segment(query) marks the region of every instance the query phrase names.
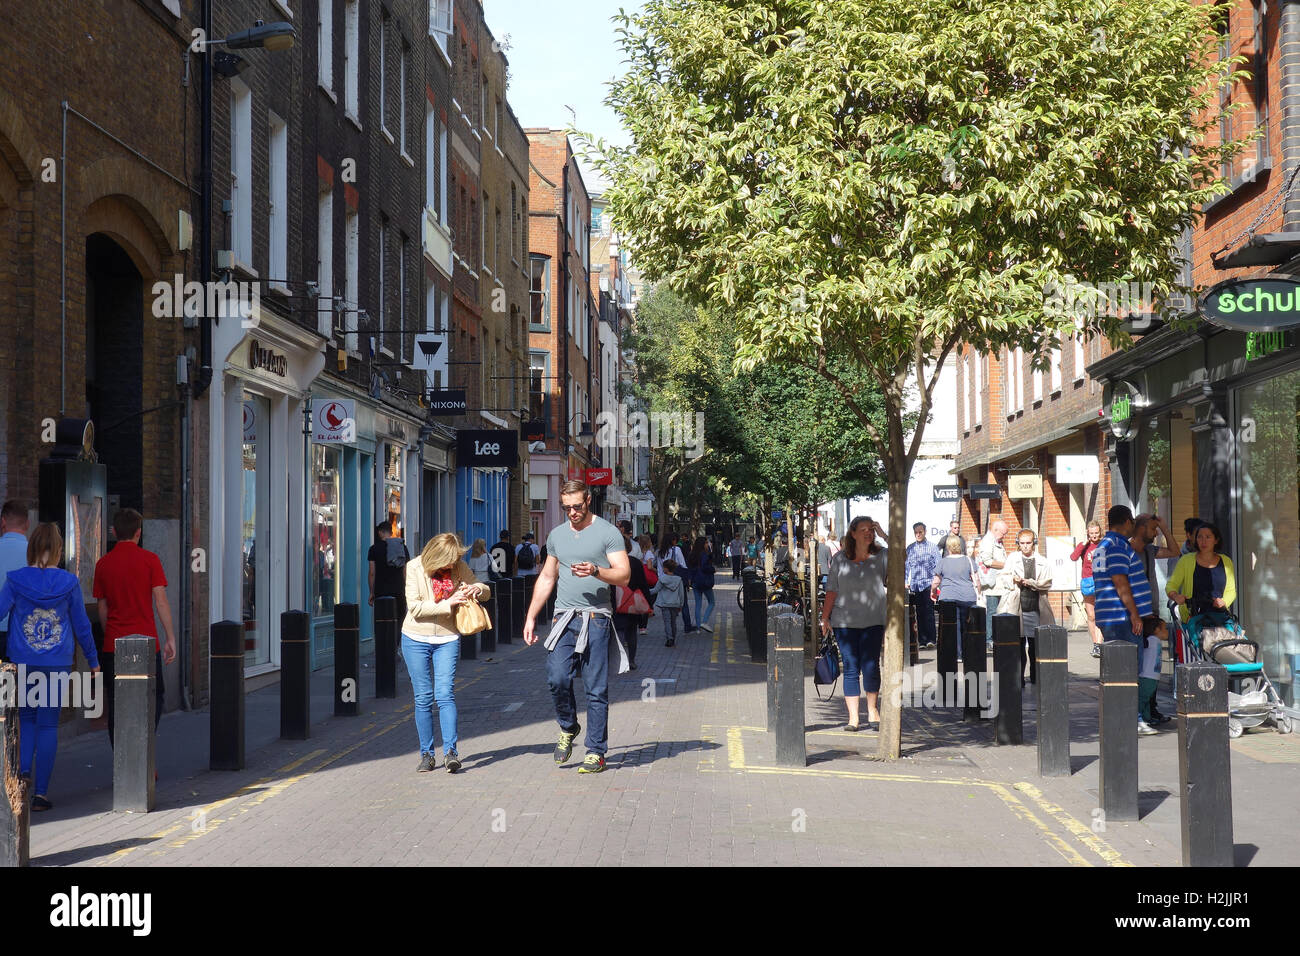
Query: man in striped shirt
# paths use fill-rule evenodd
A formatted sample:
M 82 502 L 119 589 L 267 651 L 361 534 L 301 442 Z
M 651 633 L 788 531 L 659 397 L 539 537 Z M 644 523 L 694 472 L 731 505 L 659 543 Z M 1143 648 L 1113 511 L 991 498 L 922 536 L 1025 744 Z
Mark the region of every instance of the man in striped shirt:
M 1095 619 L 1105 641 L 1120 640 L 1141 645 L 1143 631 L 1142 618 L 1154 615 L 1150 586 L 1142 557 L 1132 549 L 1129 540 L 1135 529 L 1135 521 L 1130 508 L 1117 504 L 1109 509 L 1107 516 L 1109 530 L 1093 553 L 1092 566 L 1096 592 Z

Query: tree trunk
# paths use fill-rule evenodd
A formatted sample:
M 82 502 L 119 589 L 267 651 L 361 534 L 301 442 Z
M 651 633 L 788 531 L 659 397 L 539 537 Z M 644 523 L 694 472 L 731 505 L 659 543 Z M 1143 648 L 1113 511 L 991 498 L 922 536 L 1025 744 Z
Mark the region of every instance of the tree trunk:
M 889 497 L 887 587 L 887 614 L 882 666 L 881 721 L 879 737 L 879 754 L 882 759 L 897 760 L 901 753 L 901 687 L 903 672 L 906 630 L 906 518 L 908 479 L 908 468 L 903 446 L 901 407 L 887 398 L 886 403 L 891 454 L 885 461 Z

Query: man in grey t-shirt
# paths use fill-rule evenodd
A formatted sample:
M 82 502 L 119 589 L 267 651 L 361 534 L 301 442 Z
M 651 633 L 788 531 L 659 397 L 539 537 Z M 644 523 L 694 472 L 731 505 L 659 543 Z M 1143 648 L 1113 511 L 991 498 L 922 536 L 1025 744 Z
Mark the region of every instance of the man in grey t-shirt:
M 615 587 L 630 583 L 630 564 L 621 533 L 613 525 L 590 513 L 590 492 L 585 482 L 569 481 L 561 488 L 561 504 L 570 521 L 553 528 L 546 541 L 547 559 L 542 567 L 524 623 L 523 638 L 526 645 L 536 644 L 535 620 L 554 588 L 556 615 L 545 643 L 548 652 L 547 673 L 560 730 L 554 758 L 557 765 L 568 761 L 579 727 L 572 681 L 580 672 L 586 690 L 588 725 L 586 744 L 588 752 L 579 773 L 597 773 L 604 769 L 608 726 L 608 663 Z M 621 674 L 626 668 L 625 654 L 620 643 Z

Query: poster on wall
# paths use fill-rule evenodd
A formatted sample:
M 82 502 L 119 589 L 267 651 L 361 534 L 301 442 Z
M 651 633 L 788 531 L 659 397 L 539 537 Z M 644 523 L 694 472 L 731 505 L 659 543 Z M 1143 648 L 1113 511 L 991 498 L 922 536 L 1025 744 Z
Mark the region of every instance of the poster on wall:
M 1076 545 L 1075 538 L 1068 536 L 1044 536 L 1045 555 L 1052 570 L 1052 591 L 1073 591 L 1079 589 L 1079 580 L 1080 562 L 1071 560 L 1070 555 Z

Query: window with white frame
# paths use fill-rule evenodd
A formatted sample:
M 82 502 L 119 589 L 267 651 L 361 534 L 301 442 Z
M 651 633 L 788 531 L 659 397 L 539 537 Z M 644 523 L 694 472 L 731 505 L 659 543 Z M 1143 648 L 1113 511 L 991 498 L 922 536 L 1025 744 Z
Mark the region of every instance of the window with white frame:
M 977 427 L 982 425 L 982 408 L 984 400 L 984 393 L 982 380 L 983 368 L 983 356 L 975 354 L 972 363 L 974 374 L 974 394 L 973 403 L 974 423 Z
M 551 328 L 551 312 L 550 259 L 542 257 L 532 257 L 531 262 L 530 319 L 530 331 L 550 332 Z
M 510 251 L 512 262 L 519 264 L 520 260 L 517 254 L 516 241 L 516 236 L 520 234 L 518 227 L 518 200 L 516 183 L 511 182 L 510 218 Z
M 433 105 L 426 100 L 425 107 L 425 159 L 426 163 L 425 176 L 426 194 L 425 207 L 435 213 L 435 218 L 439 218 L 439 200 L 440 186 L 438 170 L 437 129 L 437 117 Z
M 1058 337 L 1057 345 L 1051 350 L 1050 357 L 1050 389 L 1052 394 L 1056 394 L 1062 391 L 1062 351 L 1060 345 L 1060 338 Z
M 287 126 L 283 120 L 271 112 L 269 116 L 268 162 L 268 278 L 276 283 L 288 281 L 287 258 Z
M 237 78 L 231 81 L 231 127 L 230 131 L 231 181 L 231 200 L 232 204 L 231 233 L 232 250 L 236 261 L 252 267 L 252 200 L 253 196 L 252 149 L 252 94 L 247 86 Z
M 399 150 L 404 154 L 408 153 L 407 128 L 407 103 L 408 95 L 407 68 L 409 56 L 409 48 L 404 42 L 401 49 L 399 77 Z
M 333 292 L 333 199 L 332 187 L 326 184 L 322 184 L 318 200 L 318 257 L 317 270 L 318 298 L 316 310 L 317 327 L 320 334 L 327 336 L 333 333 L 332 314 Z
M 448 130 L 439 117 L 436 122 L 438 135 L 439 175 L 439 221 L 445 227 L 448 223 L 448 205 L 447 198 L 449 169 L 448 162 Z
M 482 201 L 479 214 L 479 258 L 480 268 L 487 268 L 486 254 L 487 250 L 486 233 L 488 226 L 487 211 L 489 207 L 489 195 L 485 190 L 482 194 Z
M 430 33 L 444 54 L 449 56 L 449 42 L 452 29 L 452 0 L 430 0 L 429 4 L 430 18 Z
M 386 88 L 387 84 L 386 73 L 386 49 L 389 19 L 386 13 L 380 17 L 379 32 L 379 52 L 378 63 L 379 93 L 378 110 L 381 129 L 387 133 Z
M 1079 382 L 1084 380 L 1086 373 L 1086 362 L 1084 344 L 1084 321 L 1082 316 L 1075 316 L 1076 331 L 1073 338 L 1074 352 L 1074 382 Z
M 1033 399 L 1034 403 L 1041 403 L 1043 396 L 1043 375 L 1041 369 L 1035 366 L 1032 370 L 1033 382 Z M 1036 360 L 1039 355 L 1035 355 Z
M 355 335 L 358 329 L 359 291 L 359 215 L 356 210 L 348 208 L 345 212 L 345 284 L 343 297 L 344 301 L 344 327 L 349 334 L 345 347 L 352 351 L 358 350 Z
M 359 121 L 360 116 L 359 103 L 359 69 L 360 61 L 359 38 L 359 22 L 360 0 L 345 0 L 344 13 L 345 38 L 344 49 L 344 102 L 346 114 Z
M 495 209 L 494 248 L 494 268 L 497 274 L 501 275 L 501 251 L 502 229 L 502 211 L 498 205 Z
M 333 45 L 332 32 L 334 8 L 334 0 L 318 0 L 318 59 L 319 73 L 318 80 L 321 87 L 328 91 L 333 92 Z
M 973 429 L 973 398 L 974 390 L 971 359 L 968 357 L 965 363 L 964 418 L 964 429 L 967 433 Z
M 388 231 L 388 221 L 386 216 L 381 215 L 379 226 L 378 251 L 378 299 L 377 303 L 378 311 L 378 349 L 385 349 L 385 333 L 387 313 L 386 306 L 386 283 L 385 279 L 386 269 Z
M 396 352 L 399 359 L 404 361 L 406 357 L 408 338 L 405 334 L 407 330 L 406 316 L 407 308 L 407 277 L 406 272 L 408 253 L 408 237 L 404 234 L 400 234 L 398 246 L 398 276 L 399 280 L 398 325 L 399 333 Z
M 1016 402 L 1015 407 L 1017 411 L 1023 410 L 1024 402 L 1024 353 L 1022 347 L 1017 347 L 1015 351 L 1014 365 L 1016 380 Z
M 545 415 L 545 402 L 548 391 L 550 353 L 546 351 L 530 351 L 529 404 L 530 417 L 534 420 L 543 419 Z

